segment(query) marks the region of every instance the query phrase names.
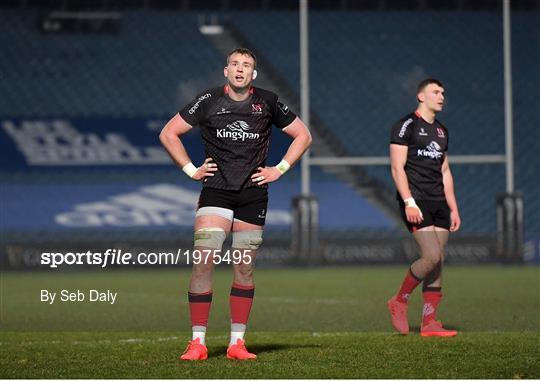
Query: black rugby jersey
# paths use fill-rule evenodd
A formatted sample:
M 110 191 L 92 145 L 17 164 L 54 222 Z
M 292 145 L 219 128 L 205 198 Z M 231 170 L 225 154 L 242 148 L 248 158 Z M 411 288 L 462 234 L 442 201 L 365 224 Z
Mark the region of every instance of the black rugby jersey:
M 287 106 L 278 101 L 278 96 L 272 92 L 263 89 L 252 87 L 250 91 L 250 95 L 245 101 L 234 101 L 228 95 L 228 86 L 223 86 L 207 90 L 198 95 L 195 99 L 182 109 L 179 113 L 186 122 L 193 126 L 200 125 L 206 157 L 211 157 L 218 166 L 218 170 L 213 177 L 207 177 L 203 182 L 203 187 L 208 187 L 229 190 L 238 190 L 251 187 L 259 187 L 256 183 L 251 181 L 251 175 L 255 173 L 258 167 L 265 167 L 270 142 L 271 124 L 283 129 L 293 122 L 296 116 Z M 268 187 L 266 184 L 260 187 Z
M 404 145 L 408 147 L 407 161 L 405 167 L 405 171 L 407 176 L 412 197 L 418 200 L 445 200 L 443 180 L 441 168 L 448 149 L 448 133 L 447 128 L 440 123 L 437 119 L 431 124 L 425 121 L 417 112 L 407 115 L 392 126 L 390 142 L 392 144 Z M 401 198 L 399 194 L 397 198 Z

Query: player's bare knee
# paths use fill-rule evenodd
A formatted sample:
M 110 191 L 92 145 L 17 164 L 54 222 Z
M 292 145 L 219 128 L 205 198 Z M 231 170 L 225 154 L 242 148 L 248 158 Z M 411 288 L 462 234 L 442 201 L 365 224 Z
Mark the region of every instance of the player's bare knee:
M 211 277 L 211 276 L 213 269 L 213 263 L 200 263 L 196 264 L 193 264 L 192 271 L 192 276 L 196 278 L 201 279 Z
M 243 264 L 233 265 L 235 274 L 237 274 L 243 277 L 251 277 L 253 273 L 254 269 L 254 265 L 252 263 L 246 264 L 248 263 L 241 263 Z
M 194 244 L 195 248 L 202 247 L 212 250 L 221 250 L 223 243 L 226 238 L 226 234 L 223 228 L 217 227 L 207 227 L 196 230 L 194 234 Z
M 441 262 L 441 256 L 439 252 L 435 252 L 427 255 L 425 255 L 424 260 L 429 268 L 433 270 L 439 266 Z
M 251 284 L 253 279 L 253 276 L 254 268 L 253 264 L 248 264 L 244 263 L 242 264 L 234 265 L 234 278 L 235 282 L 242 284 Z

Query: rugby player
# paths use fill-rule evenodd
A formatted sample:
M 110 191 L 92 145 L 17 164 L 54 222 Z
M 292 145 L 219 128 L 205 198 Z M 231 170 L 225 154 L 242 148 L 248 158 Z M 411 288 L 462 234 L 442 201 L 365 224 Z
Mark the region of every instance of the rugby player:
M 176 164 L 192 179 L 203 182 L 195 219 L 194 249 L 203 252 L 211 251 L 218 255 L 227 234 L 232 231 L 232 250 L 239 250 L 243 253 L 240 263 L 233 263 L 233 281 L 230 293 L 231 333 L 227 357 L 240 360 L 257 358 L 245 348 L 244 336 L 253 300 L 255 288 L 253 280 L 254 263 L 257 250 L 261 246 L 268 202 L 268 183 L 276 181 L 298 160 L 311 144 L 311 134 L 302 121 L 272 92 L 251 85 L 257 76 L 257 59 L 249 49 L 239 48 L 229 53 L 224 73 L 227 84 L 201 92 L 166 124 L 160 135 L 161 142 Z M 205 360 L 208 354 L 205 338 L 213 291 L 212 277 L 214 264 L 211 256 L 205 260 L 193 264 L 188 296 L 192 329 L 192 339 L 180 359 L 186 360 Z M 194 126 L 200 126 L 206 157 L 204 163 L 198 167 L 193 164 L 179 138 Z M 272 124 L 293 139 L 282 161 L 273 166 L 266 166 Z
M 420 82 L 417 88 L 417 96 L 418 106 L 415 112 L 405 116 L 392 126 L 390 144 L 391 171 L 397 190 L 397 196 L 402 217 L 408 229 L 412 234 L 420 249 L 420 257 L 410 266 L 398 292 L 387 303 L 394 328 L 402 334 L 408 334 L 409 328 L 407 310 L 409 296 L 418 285 L 423 282 L 423 311 L 421 329 L 421 336 L 455 336 L 457 331 L 444 328 L 436 318 L 437 309 L 442 298 L 441 287 L 441 280 L 444 257 L 444 248 L 448 241 L 449 233 L 459 230 L 461 222 L 454 190 L 453 179 L 447 157 L 448 143 L 448 130 L 436 117 L 437 112 L 442 111 L 444 103 L 444 86 L 438 79 L 429 78 Z

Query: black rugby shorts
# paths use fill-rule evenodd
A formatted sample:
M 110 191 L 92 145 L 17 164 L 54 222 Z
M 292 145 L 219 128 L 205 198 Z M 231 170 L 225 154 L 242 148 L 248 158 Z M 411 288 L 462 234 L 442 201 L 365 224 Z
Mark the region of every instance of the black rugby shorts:
M 446 201 L 426 200 L 415 200 L 423 215 L 423 221 L 419 224 L 412 224 L 407 221 L 404 202 L 399 199 L 399 205 L 402 219 L 410 232 L 413 233 L 419 229 L 430 226 L 434 226 L 450 230 L 450 210 Z
M 249 223 L 261 226 L 264 226 L 265 222 L 268 202 L 268 192 L 266 188 L 258 188 L 254 187 L 237 190 L 224 190 L 215 188 L 205 187 L 201 192 L 198 204 L 198 209 L 205 207 L 218 207 L 228 209 L 233 211 L 233 218 Z

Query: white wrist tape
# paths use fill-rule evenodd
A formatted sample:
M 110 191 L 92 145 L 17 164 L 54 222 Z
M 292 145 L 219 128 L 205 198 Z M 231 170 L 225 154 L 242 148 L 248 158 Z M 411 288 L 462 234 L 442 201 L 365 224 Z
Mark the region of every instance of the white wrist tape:
M 290 164 L 285 160 L 281 160 L 281 161 L 276 167 L 278 170 L 282 175 L 290 169 Z
M 192 162 L 190 162 L 187 164 L 182 168 L 183 172 L 191 178 L 194 176 L 198 169 L 198 168 L 195 167 Z
M 408 207 L 415 208 L 420 212 L 420 216 L 424 217 L 423 216 L 422 212 L 416 203 L 414 199 L 414 198 L 411 197 L 404 200 L 405 205 L 406 209 Z

